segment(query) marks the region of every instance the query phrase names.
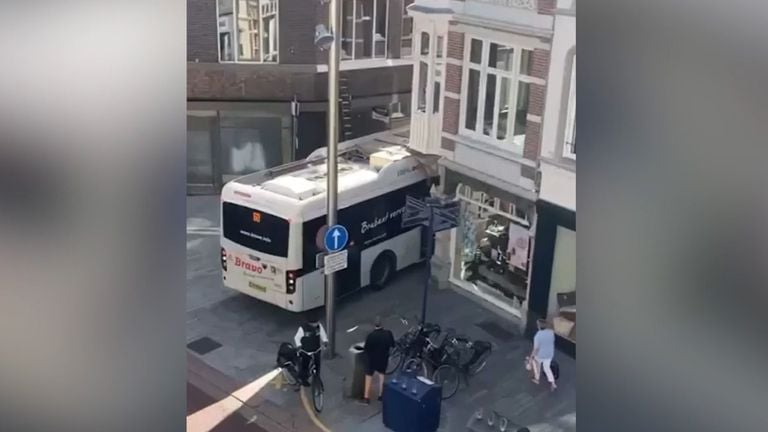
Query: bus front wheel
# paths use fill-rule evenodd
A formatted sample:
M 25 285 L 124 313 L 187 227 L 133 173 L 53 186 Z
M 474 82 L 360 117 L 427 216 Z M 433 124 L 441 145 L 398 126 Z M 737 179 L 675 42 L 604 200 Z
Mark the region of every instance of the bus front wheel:
M 372 266 L 370 274 L 371 279 L 371 287 L 376 290 L 383 289 L 391 279 L 396 269 L 395 264 L 395 259 L 392 253 L 388 252 L 384 252 L 377 257 Z

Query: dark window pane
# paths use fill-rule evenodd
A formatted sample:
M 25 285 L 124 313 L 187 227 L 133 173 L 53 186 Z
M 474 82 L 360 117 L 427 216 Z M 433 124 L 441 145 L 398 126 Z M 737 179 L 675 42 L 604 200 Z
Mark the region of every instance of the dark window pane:
M 441 86 L 441 85 L 439 81 L 435 81 L 434 84 L 433 106 L 433 113 L 437 113 L 440 111 L 439 106 L 440 108 Z
M 492 74 L 488 74 L 487 79 L 485 97 L 485 107 L 483 123 L 483 134 L 490 136 L 492 131 L 493 123 L 495 115 L 495 110 L 496 76 Z
M 355 26 L 353 24 L 353 12 L 354 0 L 344 0 L 342 3 L 342 23 L 341 58 L 344 59 L 352 58 L 353 54 L 353 31 Z
M 470 54 L 470 62 L 477 64 L 480 64 L 482 60 L 482 46 L 483 44 L 481 40 L 475 39 L 471 39 Z
M 426 112 L 426 93 L 428 74 L 428 64 L 422 61 L 420 64 L 419 70 L 418 109 L 423 112 Z
M 386 23 L 387 25 L 388 0 L 376 0 L 376 18 L 374 40 L 374 57 L 386 57 L 385 47 L 387 38 L 387 32 Z
M 421 35 L 421 44 L 420 53 L 423 55 L 428 55 L 430 51 L 430 36 L 427 32 L 422 32 Z
M 507 135 L 509 112 L 510 112 L 509 99 L 509 95 L 511 88 L 510 83 L 510 79 L 502 76 L 499 98 L 499 108 L 497 132 L 497 139 L 502 140 L 506 139 Z
M 530 84 L 524 82 L 520 82 L 518 88 L 515 123 L 514 132 L 514 136 L 524 136 L 526 127 L 529 99 Z M 523 143 L 516 143 L 521 145 Z
M 533 51 L 525 49 L 523 49 L 521 53 L 521 58 L 520 73 L 526 75 L 532 75 L 533 59 Z
M 363 21 L 358 26 L 356 36 L 357 41 L 363 41 L 356 45 L 355 52 L 355 58 L 358 59 L 363 58 L 367 59 L 372 57 L 373 49 L 373 32 L 374 0 L 359 0 L 357 7 L 357 11 Z
M 507 71 L 512 71 L 513 57 L 513 48 L 501 45 L 491 42 L 489 50 L 488 66 L 491 67 Z
M 289 224 L 287 220 L 270 214 L 224 201 L 222 208 L 222 231 L 225 238 L 240 245 L 266 254 L 281 257 L 287 257 L 289 234 Z
M 465 128 L 471 130 L 476 130 L 476 125 L 478 106 L 479 83 L 480 77 L 479 71 L 470 69 L 469 74 L 468 84 L 466 97 L 467 97 L 466 113 L 465 120 Z

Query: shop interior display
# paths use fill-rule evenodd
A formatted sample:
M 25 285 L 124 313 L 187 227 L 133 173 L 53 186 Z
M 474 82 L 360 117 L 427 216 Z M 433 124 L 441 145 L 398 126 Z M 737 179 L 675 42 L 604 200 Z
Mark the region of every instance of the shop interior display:
M 472 231 L 477 235 L 471 236 L 472 232 L 465 233 L 470 237 L 465 243 L 463 262 L 463 270 L 464 280 L 471 282 L 479 281 L 501 292 L 508 298 L 515 299 L 521 303 L 525 300 L 526 294 L 525 290 L 527 273 L 523 270 L 510 264 L 509 235 L 509 227 L 511 223 L 506 218 L 495 215 L 491 215 L 486 218 L 478 221 Z

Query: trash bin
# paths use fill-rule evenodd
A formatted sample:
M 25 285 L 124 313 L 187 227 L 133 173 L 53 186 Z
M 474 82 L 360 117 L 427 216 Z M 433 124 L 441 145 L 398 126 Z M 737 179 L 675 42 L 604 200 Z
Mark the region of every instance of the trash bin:
M 357 343 L 352 345 L 349 349 L 350 364 L 345 389 L 345 395 L 347 398 L 362 399 L 364 395 L 365 379 L 366 366 L 367 358 L 364 351 L 364 343 Z

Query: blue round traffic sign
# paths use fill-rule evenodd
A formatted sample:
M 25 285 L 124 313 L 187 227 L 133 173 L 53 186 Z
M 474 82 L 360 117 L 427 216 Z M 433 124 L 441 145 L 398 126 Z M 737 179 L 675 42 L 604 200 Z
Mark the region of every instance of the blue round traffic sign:
M 348 232 L 345 227 L 339 225 L 335 225 L 330 227 L 325 234 L 324 241 L 325 248 L 330 252 L 334 252 L 339 251 L 345 247 L 348 241 Z

